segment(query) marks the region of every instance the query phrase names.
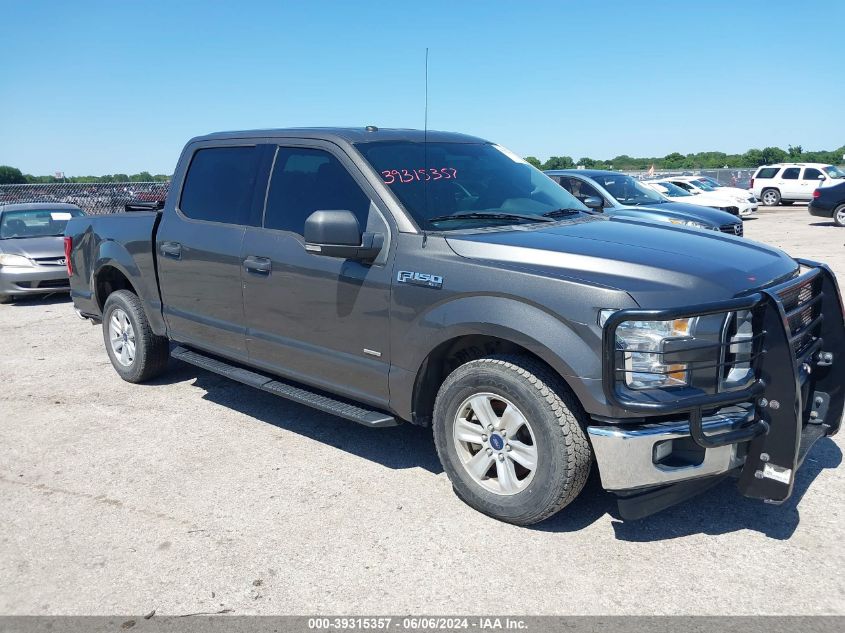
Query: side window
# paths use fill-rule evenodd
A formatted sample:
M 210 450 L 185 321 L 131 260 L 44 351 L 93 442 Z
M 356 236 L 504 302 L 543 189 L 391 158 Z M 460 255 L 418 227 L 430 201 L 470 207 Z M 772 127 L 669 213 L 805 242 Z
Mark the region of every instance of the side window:
M 575 197 L 579 200 L 583 202 L 587 197 L 594 196 L 604 200 L 603 196 L 591 185 L 577 178 L 571 178 L 561 177 L 561 185 Z
M 788 168 L 783 171 L 782 178 L 785 179 L 798 179 L 799 177 L 800 168 Z
M 193 219 L 233 224 L 246 224 L 256 179 L 259 152 L 256 146 L 250 147 L 220 147 L 200 149 L 194 154 L 189 167 L 181 194 L 179 208 L 184 215 Z
M 755 179 L 770 179 L 774 177 L 778 172 L 778 168 L 775 167 L 771 168 L 761 168 L 755 177 Z
M 820 170 L 813 168 L 805 168 L 804 172 L 803 179 L 804 180 L 818 181 L 821 176 L 824 176 Z
M 303 236 L 305 219 L 316 210 L 349 210 L 357 217 L 362 232 L 366 229 L 370 200 L 339 160 L 327 151 L 316 149 L 279 147 L 271 176 L 264 219 L 264 228 L 291 231 Z
M 693 190 L 693 186 L 688 183 L 684 181 L 672 181 L 673 183 L 674 184 L 689 192 Z

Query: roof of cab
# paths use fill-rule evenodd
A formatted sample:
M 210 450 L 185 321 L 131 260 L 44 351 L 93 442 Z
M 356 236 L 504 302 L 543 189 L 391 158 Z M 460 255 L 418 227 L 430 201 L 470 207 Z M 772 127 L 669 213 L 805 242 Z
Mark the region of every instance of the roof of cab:
M 190 142 L 197 142 L 213 140 L 268 138 L 293 138 L 323 140 L 334 142 L 358 143 L 384 141 L 435 142 L 470 143 L 489 143 L 483 139 L 463 134 L 431 130 L 427 131 L 412 129 L 379 128 L 370 126 L 358 128 L 326 127 L 322 128 L 300 128 L 268 129 L 237 131 L 219 132 L 193 138 Z
M 30 203 L 16 203 L 4 204 L 0 203 L 0 213 L 5 212 L 35 210 L 51 210 L 55 211 L 66 210 L 83 210 L 75 204 L 52 202 L 32 202 Z

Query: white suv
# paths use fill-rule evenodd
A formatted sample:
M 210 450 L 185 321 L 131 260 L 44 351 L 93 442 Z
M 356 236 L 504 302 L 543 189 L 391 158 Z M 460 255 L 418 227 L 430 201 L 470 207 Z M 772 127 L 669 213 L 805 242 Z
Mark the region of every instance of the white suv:
M 767 206 L 775 206 L 779 204 L 789 205 L 796 201 L 811 201 L 815 189 L 839 183 L 845 176 L 845 172 L 835 166 L 818 163 L 782 163 L 758 168 L 751 181 L 751 191 Z

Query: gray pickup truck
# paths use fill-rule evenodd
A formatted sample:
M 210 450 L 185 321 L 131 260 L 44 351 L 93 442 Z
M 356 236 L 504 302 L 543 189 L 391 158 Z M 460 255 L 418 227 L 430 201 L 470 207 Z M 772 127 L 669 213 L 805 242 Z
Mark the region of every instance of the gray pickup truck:
M 71 293 L 79 315 L 102 323 L 106 350 L 119 376 L 140 383 L 166 370 L 170 356 L 268 392 L 374 427 L 408 423 L 433 427 L 434 446 L 457 494 L 471 506 L 503 521 L 525 525 L 544 520 L 577 498 L 595 461 L 604 488 L 618 495 L 620 516 L 630 519 L 654 513 L 732 475 L 743 495 L 779 503 L 791 496 L 796 471 L 814 442 L 839 430 L 845 397 L 845 330 L 842 301 L 833 273 L 824 265 L 794 259 L 773 248 L 713 231 L 594 214 L 558 184 L 501 146 L 464 134 L 368 129 L 299 129 L 220 133 L 192 139 L 181 154 L 164 207 L 69 221 L 66 234 Z

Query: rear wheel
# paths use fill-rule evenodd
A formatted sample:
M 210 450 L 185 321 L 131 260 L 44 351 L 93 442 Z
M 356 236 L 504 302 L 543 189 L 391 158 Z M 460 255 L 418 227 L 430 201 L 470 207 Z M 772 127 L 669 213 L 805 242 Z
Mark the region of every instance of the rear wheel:
M 845 227 L 845 204 L 840 204 L 834 211 L 832 215 L 833 220 L 836 225 L 840 227 Z
M 126 381 L 136 383 L 147 381 L 163 373 L 167 366 L 169 355 L 169 344 L 167 338 L 154 335 L 140 301 L 136 295 L 126 290 L 117 290 L 107 298 L 103 313 L 103 332 L 106 349 L 115 371 Z
M 521 525 L 533 524 L 553 515 L 574 500 L 583 488 L 590 470 L 592 455 L 584 430 L 585 414 L 580 404 L 561 379 L 544 365 L 527 356 L 501 355 L 472 361 L 457 368 L 444 382 L 437 395 L 434 412 L 434 439 L 441 462 L 458 496 L 473 508 L 500 520 Z
M 781 197 L 779 191 L 776 189 L 767 189 L 762 192 L 761 196 L 761 200 L 765 206 L 776 206 L 780 203 Z

